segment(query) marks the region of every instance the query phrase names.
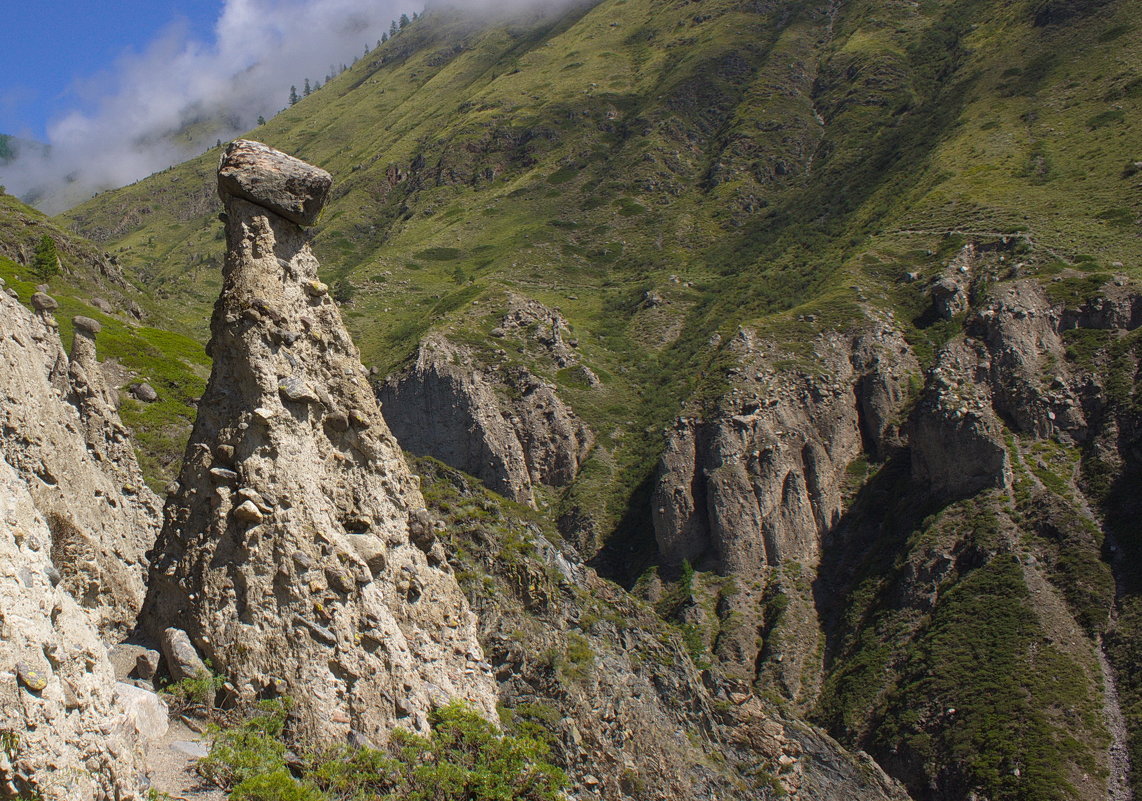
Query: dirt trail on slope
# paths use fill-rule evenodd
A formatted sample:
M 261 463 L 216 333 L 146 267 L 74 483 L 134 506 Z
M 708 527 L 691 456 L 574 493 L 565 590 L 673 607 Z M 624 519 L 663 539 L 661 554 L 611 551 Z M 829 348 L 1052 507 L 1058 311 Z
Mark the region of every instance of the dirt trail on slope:
M 146 761 L 154 789 L 169 796 L 176 801 L 226 801 L 227 796 L 225 792 L 205 782 L 195 771 L 195 764 L 200 757 L 205 755 L 209 747 L 209 741 L 202 735 L 196 733 L 179 720 L 173 720 L 164 738 L 149 744 Z

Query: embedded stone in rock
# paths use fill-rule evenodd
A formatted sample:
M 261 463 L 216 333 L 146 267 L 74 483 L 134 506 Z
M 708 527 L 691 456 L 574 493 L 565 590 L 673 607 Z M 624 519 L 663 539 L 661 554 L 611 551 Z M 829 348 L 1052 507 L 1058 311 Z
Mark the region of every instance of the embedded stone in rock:
M 349 426 L 349 421 L 348 416 L 340 412 L 335 412 L 325 417 L 328 427 L 337 432 L 344 432 L 348 430 Z
M 171 677 L 177 681 L 210 673 L 192 644 L 186 632 L 180 629 L 171 627 L 164 630 L 162 637 L 162 648 Z
M 31 302 L 34 308 L 38 311 L 51 311 L 58 308 L 58 302 L 47 294 L 42 292 L 35 292 L 31 298 Z
M 77 316 L 72 319 L 73 325 L 76 329 L 87 333 L 94 336 L 102 330 L 102 324 L 93 319 L 83 316 Z
M 242 198 L 275 212 L 286 219 L 299 225 L 311 225 L 316 222 L 332 184 L 332 177 L 328 172 L 258 142 L 239 139 L 229 145 L 222 159 L 218 175 L 219 191 L 225 200 L 226 195 Z
M 238 473 L 227 468 L 215 467 L 209 471 L 212 477 L 221 482 L 228 483 L 232 483 L 237 481 L 239 477 Z
M 387 564 L 385 543 L 377 537 L 367 534 L 355 534 L 349 536 L 348 541 L 358 555 L 363 560 L 374 577 L 383 572 Z
M 32 692 L 39 692 L 46 688 L 48 681 L 47 674 L 25 662 L 19 662 L 16 666 L 16 671 L 17 677 L 22 685 Z
M 259 523 L 264 519 L 264 515 L 254 502 L 250 500 L 246 500 L 234 509 L 233 515 L 239 522 L 246 523 Z
M 307 402 L 316 403 L 320 401 L 314 391 L 302 380 L 296 377 L 291 376 L 281 380 L 279 384 L 279 391 L 288 399 L 295 402 Z

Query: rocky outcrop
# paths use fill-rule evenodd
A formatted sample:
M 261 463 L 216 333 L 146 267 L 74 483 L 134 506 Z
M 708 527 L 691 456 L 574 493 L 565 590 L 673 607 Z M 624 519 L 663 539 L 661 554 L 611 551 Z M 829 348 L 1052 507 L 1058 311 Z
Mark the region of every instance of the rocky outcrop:
M 1064 332 L 1075 329 L 1128 332 L 1142 325 L 1142 296 L 1120 279 L 1101 286 L 1093 296 L 1069 307 L 1052 301 L 1040 281 L 1031 279 L 1007 283 L 995 288 L 985 305 L 968 320 L 968 333 L 986 345 L 990 358 L 987 378 L 997 413 L 1016 431 L 1039 438 L 1055 437 L 1082 443 L 1090 439 L 1092 421 L 1097 421 L 1105 402 L 1103 387 L 1105 376 L 1090 373 L 1089 365 L 1074 365 L 1068 358 Z
M 443 338 L 430 336 L 420 343 L 415 363 L 380 387 L 379 392 L 385 419 L 404 448 L 419 455 L 429 455 L 479 478 L 490 488 L 516 501 L 532 504 L 531 482 L 520 440 L 503 416 L 493 387 L 483 380 L 470 359 L 457 365 L 452 359 L 458 350 Z
M 963 247 L 930 286 L 929 295 L 931 302 L 931 314 L 940 319 L 949 320 L 966 312 L 970 304 L 970 285 L 977 267 L 977 249 L 975 243 L 969 243 Z
M 142 479 L 126 428 L 122 425 L 96 360 L 95 344 L 100 324 L 86 318 L 75 318 L 75 336 L 70 358 L 63 352 L 53 314 L 54 300 L 43 294 L 34 304 L 38 310 L 31 314 L 7 294 L 0 297 L 0 453 L 25 481 L 37 508 L 46 520 L 52 535 L 51 557 L 67 591 L 90 612 L 105 635 L 121 635 L 132 626 L 144 594 L 145 554 L 158 532 L 159 504 Z
M 812 342 L 811 358 L 800 370 L 774 364 L 787 358 L 775 345 L 744 329 L 728 346 L 734 357 L 731 384 L 714 415 L 680 417 L 668 433 L 652 499 L 652 518 L 660 554 L 669 565 L 684 562 L 736 578 L 736 592 L 716 603 L 718 617 L 727 623 L 711 646 L 729 673 L 744 681 L 754 678 L 766 656 L 773 657 L 774 675 L 767 677 L 791 697 L 811 697 L 819 666 L 814 664 L 819 627 L 812 599 L 804 591 L 782 592 L 788 604 L 781 616 L 784 633 L 776 631 L 767 605 L 777 570 L 787 565 L 814 571 L 820 559 L 822 539 L 843 515 L 849 466 L 866 452 L 881 453 L 891 449 L 899 438 L 898 420 L 907 397 L 909 378 L 920 370 L 901 335 L 890 324 L 870 324 L 855 333 L 825 333 Z M 689 612 L 704 617 L 701 605 L 689 605 Z
M 923 397 L 915 413 L 910 429 L 913 476 L 941 500 L 948 501 L 969 496 L 983 489 L 1005 487 L 1010 484 L 1011 472 L 1003 436 L 1003 428 L 993 409 L 991 389 L 987 379 L 990 366 L 988 352 L 977 342 L 957 340 L 943 350 L 929 376 Z
M 1029 280 L 1003 285 L 993 292 L 988 304 L 976 314 L 970 331 L 986 345 L 990 354 L 988 382 L 994 389 L 994 404 L 998 412 L 1019 431 L 1045 438 L 1060 429 L 1081 435 L 1086 426 L 1085 417 L 1071 384 L 1065 346 L 1060 335 L 1060 309 L 1053 307 L 1038 281 Z M 1054 374 L 1049 387 L 1044 387 L 1044 378 L 1049 372 Z
M 813 567 L 818 561 L 819 537 L 837 521 L 842 509 L 842 492 L 846 467 L 866 449 L 881 450 L 894 435 L 895 417 L 906 398 L 908 377 L 920 369 L 897 331 L 886 327 L 852 336 L 827 334 L 814 343 L 814 358 L 820 362 L 819 370 L 779 370 L 773 365 L 774 347 L 744 329 L 730 346 L 735 355 L 734 387 L 723 399 L 716 414 L 704 418 L 681 416 L 668 434 L 652 502 L 653 523 L 660 551 L 668 562 L 708 563 L 725 573 L 746 575 L 791 560 Z
M 500 681 L 500 700 L 509 713 L 541 719 L 552 735 L 553 760 L 568 770 L 573 798 L 756 799 L 780 796 L 795 799 L 884 801 L 908 798 L 866 755 L 848 751 L 819 730 L 784 716 L 748 691 L 722 682 L 717 673 L 698 671 L 678 636 L 648 605 L 642 604 L 555 545 L 532 520 L 525 520 L 478 488 L 473 481 L 436 462 L 421 462 L 418 467 L 433 486 L 432 497 L 442 505 L 434 511 L 447 519 L 446 536 L 463 546 L 464 586 L 478 615 L 484 647 Z
M 353 733 L 383 739 L 395 725 L 424 730 L 432 706 L 460 697 L 495 719 L 495 690 L 475 632 L 475 622 L 425 518 L 420 490 L 385 422 L 337 308 L 317 274 L 318 265 L 302 229 L 273 211 L 228 193 L 223 182 L 228 246 L 223 288 L 211 321 L 213 368 L 155 552 L 143 626 L 155 640 L 169 625 L 184 629 L 216 670 L 227 675 L 244 698 L 287 693 L 295 699 L 300 733 L 308 738 L 343 742 Z M 313 208 L 321 198 L 279 198 L 272 206 Z M 313 182 L 301 181 L 281 191 L 308 191 Z M 302 173 L 311 168 L 297 161 L 288 168 Z
M 0 798 L 40 798 L 49 801 L 142 801 L 145 781 L 134 719 L 121 711 L 115 697 L 115 677 L 104 645 L 86 612 L 70 596 L 52 559 L 55 535 L 30 492 L 27 480 L 0 453 Z
M 420 455 L 429 455 L 481 479 L 490 488 L 518 502 L 533 504 L 535 486 L 565 486 L 574 479 L 594 443 L 594 434 L 559 397 L 554 386 L 521 366 L 485 367 L 469 349 L 432 334 L 420 344 L 414 364 L 388 380 L 378 390 L 386 419 L 403 448 Z M 558 367 L 578 363 L 575 354 L 565 340 L 566 322 L 542 305 L 516 298 L 493 335 L 504 338 L 514 329 L 526 331 L 539 341 Z

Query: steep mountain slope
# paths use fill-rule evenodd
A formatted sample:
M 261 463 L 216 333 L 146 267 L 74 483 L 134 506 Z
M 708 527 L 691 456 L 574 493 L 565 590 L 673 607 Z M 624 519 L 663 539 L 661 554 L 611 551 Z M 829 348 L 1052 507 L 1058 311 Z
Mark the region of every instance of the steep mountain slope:
M 374 365 L 387 415 L 405 446 L 447 460 L 555 520 L 568 545 L 677 622 L 718 681 L 743 682 L 826 724 L 842 741 L 867 748 L 919 798 L 1123 798 L 1123 743 L 1112 740 L 1114 672 L 1099 665 L 1102 638 L 1118 673 L 1134 750 L 1142 740 L 1133 705 L 1139 656 L 1131 482 L 1137 474 L 1137 286 L 1142 261 L 1139 3 L 1134 0 L 921 3 L 607 2 L 494 22 L 435 9 L 352 69 L 252 134 L 331 170 L 339 180 L 313 242 L 367 364 Z M 223 253 L 212 179 L 214 153 L 84 204 L 65 217 L 80 232 L 105 242 L 179 329 L 201 336 Z

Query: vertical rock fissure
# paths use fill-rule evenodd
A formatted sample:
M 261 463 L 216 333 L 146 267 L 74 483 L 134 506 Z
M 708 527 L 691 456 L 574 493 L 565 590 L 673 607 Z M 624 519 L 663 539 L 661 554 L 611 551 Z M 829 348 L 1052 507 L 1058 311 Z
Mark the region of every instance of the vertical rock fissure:
M 1130 757 L 1129 734 L 1121 707 L 1115 670 L 1104 637 L 1099 635 L 1096 652 L 1103 679 L 1104 714 L 1111 741 L 1108 753 L 1108 768 L 1107 801 L 1133 801 L 1134 795 L 1131 785 L 1132 767 Z M 1119 605 L 1124 591 L 1123 570 L 1123 553 L 1112 531 L 1104 526 L 1105 536 L 1104 546 L 1114 556 L 1109 562 L 1115 583 L 1115 599 L 1110 609 L 1110 617 L 1107 623 L 1107 631 L 1114 631 L 1118 620 Z M 1079 494 L 1080 500 L 1088 515 L 1096 519 Z

